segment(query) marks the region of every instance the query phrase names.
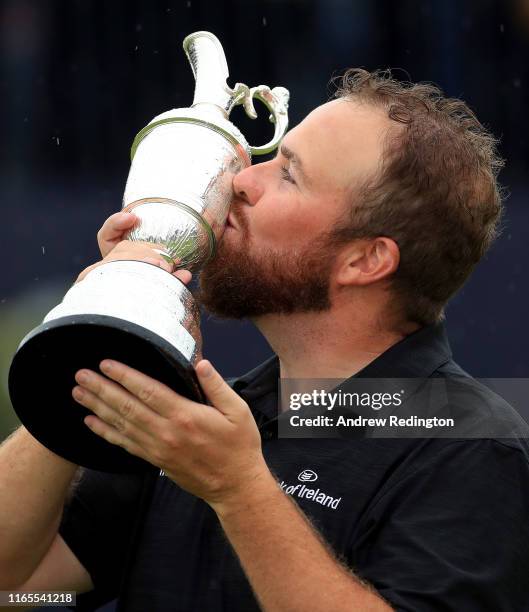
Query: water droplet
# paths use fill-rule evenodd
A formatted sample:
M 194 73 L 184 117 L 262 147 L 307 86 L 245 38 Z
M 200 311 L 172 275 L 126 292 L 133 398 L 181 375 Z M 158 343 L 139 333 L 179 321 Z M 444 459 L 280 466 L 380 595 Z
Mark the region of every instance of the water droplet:
M 265 28 L 267 25 L 267 21 L 266 17 L 263 16 L 262 20 L 262 24 Z
M 43 246 L 41 247 L 42 251 L 42 254 L 45 255 L 45 246 Z
M 137 51 L 139 47 L 138 46 L 137 44 L 134 49 L 134 51 Z

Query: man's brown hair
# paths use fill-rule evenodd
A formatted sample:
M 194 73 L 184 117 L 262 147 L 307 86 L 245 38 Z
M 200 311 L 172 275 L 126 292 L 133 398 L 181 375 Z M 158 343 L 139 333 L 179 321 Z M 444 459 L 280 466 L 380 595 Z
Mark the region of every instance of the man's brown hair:
M 350 69 L 345 74 L 335 95 L 384 108 L 389 118 L 398 123 L 387 135 L 380 172 L 364 185 L 361 193 L 356 196 L 348 219 L 333 231 L 335 239 L 342 242 L 357 238 L 390 237 L 399 245 L 401 263 L 390 281 L 406 320 L 426 324 L 442 319 L 444 306 L 450 298 L 462 285 L 496 236 L 502 207 L 497 175 L 503 164 L 496 151 L 496 140 L 482 125 L 464 101 L 444 97 L 438 88 L 430 84 L 403 83 L 394 79 L 389 71 L 370 72 L 360 69 Z

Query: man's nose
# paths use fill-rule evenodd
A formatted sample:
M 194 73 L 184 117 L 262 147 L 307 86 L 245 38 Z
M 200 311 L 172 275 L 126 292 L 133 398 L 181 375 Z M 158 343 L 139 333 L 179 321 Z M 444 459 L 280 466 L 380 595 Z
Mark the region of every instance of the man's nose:
M 235 196 L 243 200 L 252 206 L 256 204 L 261 196 L 262 192 L 261 182 L 259 178 L 259 164 L 249 166 L 240 171 L 233 179 L 233 187 Z

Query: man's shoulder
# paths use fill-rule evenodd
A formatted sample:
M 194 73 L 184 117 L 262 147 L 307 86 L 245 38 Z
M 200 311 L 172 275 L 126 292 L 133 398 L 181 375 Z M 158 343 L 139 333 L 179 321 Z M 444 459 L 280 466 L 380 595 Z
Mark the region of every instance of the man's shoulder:
M 456 430 L 463 438 L 478 439 L 493 439 L 522 452 L 529 458 L 529 435 L 527 395 L 528 387 L 526 379 L 490 378 L 475 378 L 462 368 L 455 361 L 450 360 L 436 371 L 431 379 L 432 385 L 441 380 L 440 388 L 445 397 L 446 405 L 456 420 Z

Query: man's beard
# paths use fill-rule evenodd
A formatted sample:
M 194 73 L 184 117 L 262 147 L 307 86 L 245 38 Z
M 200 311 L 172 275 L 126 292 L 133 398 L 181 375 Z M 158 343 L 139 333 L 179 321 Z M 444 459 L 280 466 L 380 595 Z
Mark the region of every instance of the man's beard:
M 258 317 L 269 314 L 287 314 L 324 311 L 330 309 L 329 282 L 331 269 L 335 259 L 335 249 L 329 234 L 322 234 L 303 248 L 295 251 L 266 249 L 252 253 L 251 238 L 245 218 L 240 214 L 235 214 L 241 229 L 237 235 L 221 241 L 215 258 L 204 267 L 200 275 L 200 288 L 196 298 L 209 312 L 220 317 L 237 319 Z

